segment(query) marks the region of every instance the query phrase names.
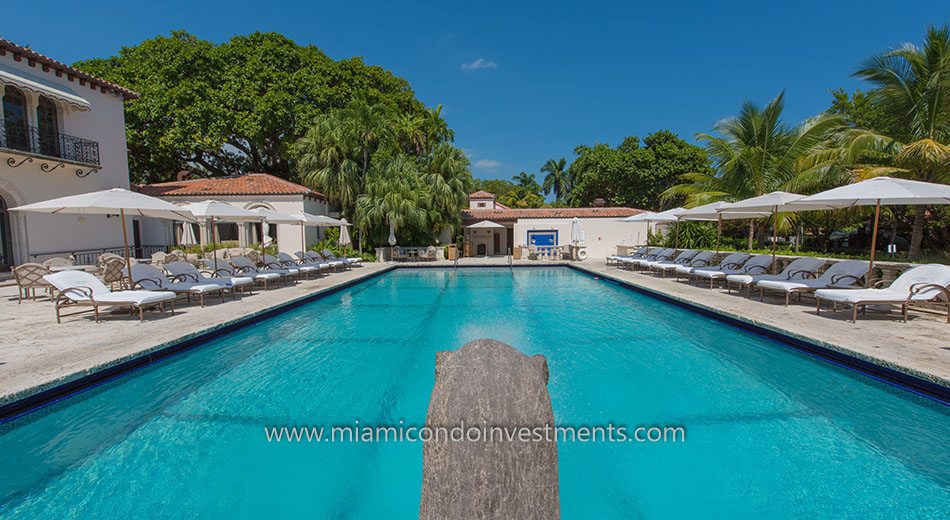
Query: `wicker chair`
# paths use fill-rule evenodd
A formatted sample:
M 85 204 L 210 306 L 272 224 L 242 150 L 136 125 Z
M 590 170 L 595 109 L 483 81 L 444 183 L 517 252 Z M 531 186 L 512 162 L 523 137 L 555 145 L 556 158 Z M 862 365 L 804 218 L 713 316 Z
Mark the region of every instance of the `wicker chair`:
M 167 253 L 159 251 L 151 255 L 151 264 L 155 266 L 160 267 L 166 264 L 171 262 L 167 261 Z
M 126 260 L 116 255 L 116 257 L 108 259 L 101 268 L 101 275 L 103 282 L 113 288 L 117 285 L 120 287 L 125 287 L 127 283 L 127 276 L 122 272 L 126 267 Z
M 41 264 L 49 268 L 57 266 L 66 266 L 75 264 L 74 260 L 68 258 L 60 257 L 54 257 L 46 260 Z
M 36 289 L 40 288 L 51 295 L 51 285 L 42 278 L 51 272 L 48 267 L 42 264 L 36 263 L 27 263 L 14 267 L 13 271 L 18 287 L 18 305 L 25 298 L 36 300 Z

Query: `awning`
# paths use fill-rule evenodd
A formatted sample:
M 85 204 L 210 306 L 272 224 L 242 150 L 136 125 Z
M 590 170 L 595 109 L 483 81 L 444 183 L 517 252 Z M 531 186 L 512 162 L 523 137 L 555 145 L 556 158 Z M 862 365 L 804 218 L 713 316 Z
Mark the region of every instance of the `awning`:
M 66 103 L 75 109 L 81 111 L 87 111 L 91 109 L 91 105 L 88 100 L 80 96 L 66 86 L 59 85 L 46 78 L 23 71 L 12 68 L 0 62 L 0 83 L 17 87 Z
M 489 228 L 487 229 L 496 228 L 505 228 L 505 226 L 500 224 L 495 223 L 487 220 L 484 220 L 466 227 L 470 229 L 475 228 L 473 229 Z

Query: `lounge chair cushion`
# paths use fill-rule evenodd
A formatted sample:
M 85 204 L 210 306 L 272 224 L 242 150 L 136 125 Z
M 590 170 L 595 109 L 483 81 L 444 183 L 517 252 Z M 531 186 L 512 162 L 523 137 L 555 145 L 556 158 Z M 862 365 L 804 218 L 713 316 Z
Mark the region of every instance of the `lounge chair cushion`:
M 830 301 L 844 303 L 873 302 L 880 302 L 884 303 L 893 302 L 904 302 L 907 298 L 907 293 L 884 289 L 822 289 L 815 292 L 815 296 L 820 299 Z

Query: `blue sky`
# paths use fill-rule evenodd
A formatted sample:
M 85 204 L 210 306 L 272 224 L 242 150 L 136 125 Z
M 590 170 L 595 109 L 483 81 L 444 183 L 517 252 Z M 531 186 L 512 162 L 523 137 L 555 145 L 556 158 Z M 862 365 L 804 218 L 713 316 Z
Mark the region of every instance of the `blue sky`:
M 303 44 L 315 44 L 333 58 L 360 56 L 409 80 L 418 96 L 428 105 L 443 104 L 445 117 L 456 132 L 456 144 L 468 152 L 477 178 L 508 178 L 522 170 L 535 173 L 548 158 L 571 157 L 575 145 L 605 142 L 615 145 L 628 135 L 643 136 L 658 129 L 670 129 L 691 140 L 695 132 L 709 130 L 714 121 L 734 114 L 745 98 L 765 102 L 785 88 L 789 122 L 799 121 L 828 107 L 830 88 L 861 86 L 849 76 L 864 57 L 904 42 L 920 42 L 927 25 L 950 22 L 950 1 L 912 0 L 900 3 L 876 1 L 695 2 L 691 1 L 591 3 L 577 2 L 347 2 L 245 2 L 169 1 L 135 4 L 125 1 L 101 0 L 77 6 L 70 2 L 31 2 L 20 23 L 0 25 L 1 36 L 68 63 L 81 59 L 113 55 L 120 47 L 181 28 L 214 42 L 258 30 L 280 32 Z

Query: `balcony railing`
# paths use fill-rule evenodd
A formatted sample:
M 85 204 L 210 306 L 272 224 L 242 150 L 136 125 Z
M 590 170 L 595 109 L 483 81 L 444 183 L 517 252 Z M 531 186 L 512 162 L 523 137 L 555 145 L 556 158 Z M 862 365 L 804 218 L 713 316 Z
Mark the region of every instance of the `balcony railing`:
M 48 131 L 31 126 L 12 124 L 0 124 L 0 149 L 24 152 L 30 154 L 54 158 L 81 164 L 99 166 L 99 146 L 97 142 L 65 134 Z

